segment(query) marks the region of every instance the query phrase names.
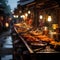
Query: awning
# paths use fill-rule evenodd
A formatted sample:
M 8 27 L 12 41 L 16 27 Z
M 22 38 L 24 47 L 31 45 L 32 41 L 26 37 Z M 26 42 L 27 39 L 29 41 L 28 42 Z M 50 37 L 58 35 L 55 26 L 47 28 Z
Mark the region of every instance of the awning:
M 20 0 L 19 4 L 20 2 L 20 5 L 24 5 L 32 2 L 35 0 Z

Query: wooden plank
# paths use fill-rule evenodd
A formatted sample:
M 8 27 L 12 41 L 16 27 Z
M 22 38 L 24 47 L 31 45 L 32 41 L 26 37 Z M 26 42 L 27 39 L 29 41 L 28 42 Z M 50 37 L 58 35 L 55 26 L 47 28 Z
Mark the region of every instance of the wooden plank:
M 33 51 L 29 46 L 25 40 L 21 37 L 17 31 L 18 30 L 14 27 L 15 30 L 23 42 L 29 51 L 31 53 L 35 53 Z

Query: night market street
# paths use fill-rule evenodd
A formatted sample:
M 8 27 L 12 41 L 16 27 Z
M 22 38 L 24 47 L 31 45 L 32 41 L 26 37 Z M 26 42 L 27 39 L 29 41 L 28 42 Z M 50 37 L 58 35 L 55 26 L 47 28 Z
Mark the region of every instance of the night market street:
M 0 60 L 43 60 L 44 56 L 45 58 L 49 56 L 48 55 L 51 55 L 48 57 L 51 57 L 48 60 L 53 60 L 55 59 L 50 59 L 53 55 L 55 55 L 56 56 L 58 52 L 60 54 L 60 0 L 0 0 Z M 60 55 L 59 57 L 60 60 Z M 56 58 L 58 58 L 57 56 Z

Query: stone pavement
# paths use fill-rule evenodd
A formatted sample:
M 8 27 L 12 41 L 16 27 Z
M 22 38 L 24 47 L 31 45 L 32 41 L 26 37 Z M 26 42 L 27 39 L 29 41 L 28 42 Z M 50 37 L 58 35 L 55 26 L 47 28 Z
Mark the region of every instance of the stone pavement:
M 0 36 L 0 54 L 1 60 L 7 60 L 12 59 L 13 46 L 11 34 L 10 35 L 11 31 L 10 29 L 9 31 L 3 32 Z

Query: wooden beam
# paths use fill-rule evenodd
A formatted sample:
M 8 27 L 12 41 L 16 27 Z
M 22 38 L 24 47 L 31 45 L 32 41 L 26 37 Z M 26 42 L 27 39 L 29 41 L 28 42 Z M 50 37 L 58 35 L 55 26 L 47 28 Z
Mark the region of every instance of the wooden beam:
M 31 6 L 37 3 L 35 2 L 27 4 L 27 7 Z

